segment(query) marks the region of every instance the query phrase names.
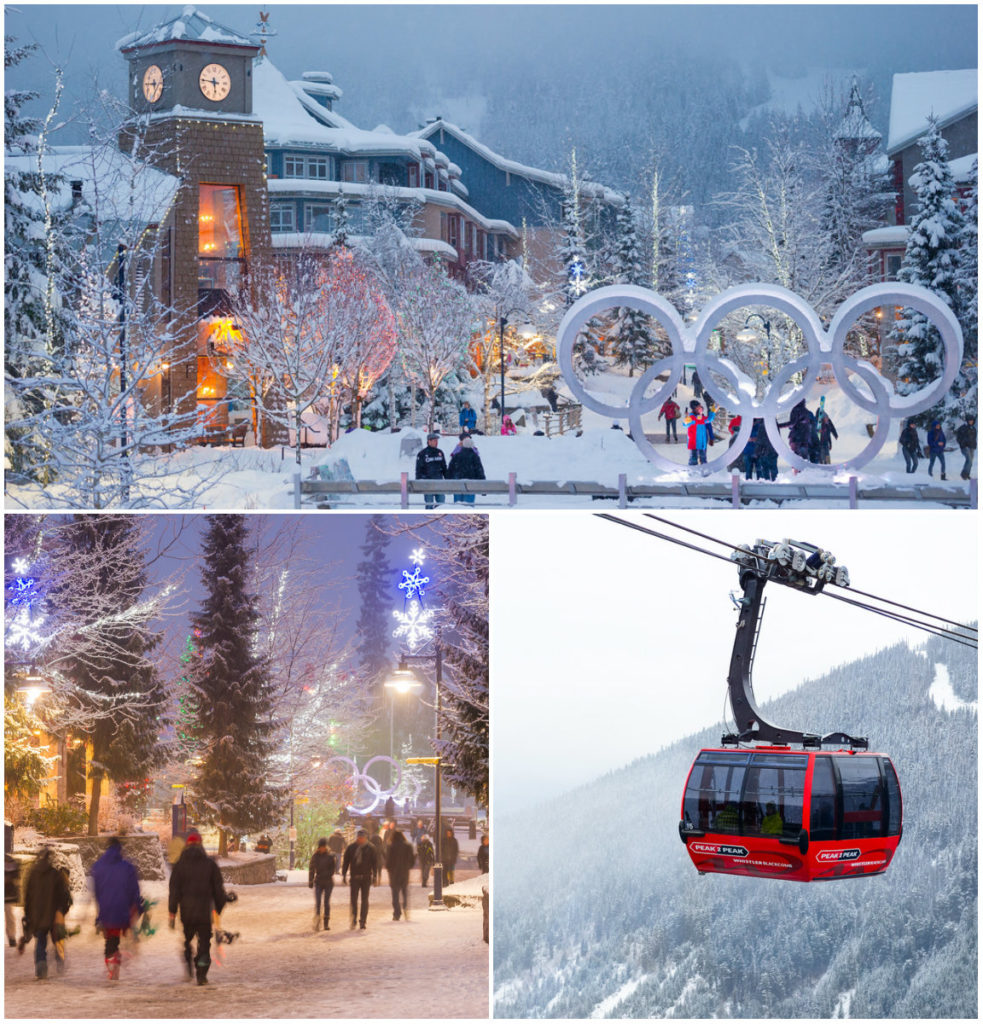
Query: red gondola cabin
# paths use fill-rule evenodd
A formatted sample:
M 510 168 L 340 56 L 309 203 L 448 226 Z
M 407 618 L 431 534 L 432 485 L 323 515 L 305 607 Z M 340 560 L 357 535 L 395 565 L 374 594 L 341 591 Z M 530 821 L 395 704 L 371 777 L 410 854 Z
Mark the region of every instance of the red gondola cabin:
M 850 751 L 796 750 L 783 746 L 761 746 L 747 749 L 704 749 L 699 753 L 689 775 L 683 797 L 679 833 L 698 872 L 723 873 L 809 882 L 872 875 L 884 872 L 892 860 L 902 833 L 902 795 L 892 761 L 883 754 Z

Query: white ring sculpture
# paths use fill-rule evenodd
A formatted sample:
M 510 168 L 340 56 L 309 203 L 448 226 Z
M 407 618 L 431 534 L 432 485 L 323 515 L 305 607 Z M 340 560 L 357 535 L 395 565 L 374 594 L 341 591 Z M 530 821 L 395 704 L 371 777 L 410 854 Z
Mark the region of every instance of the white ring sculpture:
M 347 805 L 348 811 L 359 815 L 371 814 L 380 801 L 394 794 L 399 788 L 402 777 L 402 768 L 399 762 L 385 755 L 377 755 L 369 759 L 361 771 L 353 759 L 343 755 L 335 755 L 325 762 L 325 767 L 339 761 L 351 766 L 353 790 L 357 792 L 359 785 L 364 785 L 368 792 L 372 802 L 363 807 L 358 807 L 353 804 Z M 372 777 L 368 773 L 369 766 L 378 761 L 387 762 L 396 769 L 396 781 L 390 789 L 382 789 L 381 785 Z
M 745 448 L 755 418 L 763 419 L 769 437 L 776 450 L 792 468 L 837 471 L 864 466 L 876 456 L 888 438 L 893 417 L 909 417 L 932 407 L 942 398 L 954 380 L 962 361 L 963 339 L 960 326 L 949 306 L 933 292 L 920 286 L 891 282 L 865 287 L 843 302 L 826 331 L 814 310 L 803 298 L 779 286 L 764 284 L 740 285 L 727 290 L 708 303 L 695 323 L 688 327 L 668 300 L 651 290 L 629 285 L 606 286 L 582 296 L 565 314 L 557 334 L 558 362 L 571 392 L 588 409 L 611 418 L 628 419 L 635 444 L 651 463 L 668 473 L 690 468 L 704 474 L 726 468 Z M 577 336 L 591 318 L 614 307 L 629 307 L 656 318 L 668 336 L 673 354 L 650 365 L 638 379 L 625 405 L 614 405 L 600 401 L 588 391 L 574 370 L 573 351 Z M 925 315 L 940 334 L 944 349 L 944 370 L 937 380 L 909 396 L 897 396 L 891 384 L 869 363 L 846 354 L 844 346 L 849 329 L 861 314 L 880 306 L 908 306 Z M 725 453 L 701 466 L 686 467 L 661 456 L 645 436 L 641 416 L 661 407 L 682 379 L 684 363 L 694 363 L 705 391 L 720 405 L 743 418 L 739 429 Z M 823 363 L 831 364 L 836 381 L 851 402 L 878 416 L 873 438 L 857 456 L 833 465 L 813 464 L 793 453 L 779 433 L 778 420 L 810 394 Z M 801 329 L 808 353 L 781 368 L 760 400 L 742 391 L 739 371 L 730 362 L 707 349 L 712 330 L 726 314 L 741 307 L 765 305 L 787 314 Z M 649 399 L 643 395 L 656 376 L 668 371 L 668 378 Z M 802 370 L 804 380 L 782 397 L 782 387 Z M 871 396 L 865 395 L 849 377 L 855 373 L 870 387 Z M 724 378 L 732 393 L 725 394 L 717 378 Z

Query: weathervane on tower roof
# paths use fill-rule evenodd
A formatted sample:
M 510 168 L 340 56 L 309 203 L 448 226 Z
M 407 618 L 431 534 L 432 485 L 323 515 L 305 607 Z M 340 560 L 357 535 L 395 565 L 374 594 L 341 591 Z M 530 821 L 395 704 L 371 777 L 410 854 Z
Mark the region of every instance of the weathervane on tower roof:
M 271 27 L 268 22 L 270 12 L 259 11 L 259 21 L 256 26 L 256 31 L 251 33 L 251 37 L 255 38 L 258 42 L 260 46 L 259 57 L 264 57 L 267 55 L 266 44 L 267 39 L 277 35 L 277 30 Z

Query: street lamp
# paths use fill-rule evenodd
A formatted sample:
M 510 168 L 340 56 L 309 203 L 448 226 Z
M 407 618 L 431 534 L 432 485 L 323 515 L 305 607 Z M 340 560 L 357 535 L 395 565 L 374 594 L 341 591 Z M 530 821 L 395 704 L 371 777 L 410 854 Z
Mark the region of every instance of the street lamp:
M 770 366 L 770 349 L 771 327 L 770 321 L 760 314 L 753 312 L 746 317 L 743 328 L 736 336 L 736 340 L 745 343 L 753 342 L 758 335 L 750 327 L 750 322 L 752 318 L 756 318 L 760 320 L 766 335 L 766 347 L 765 351 L 766 371 L 766 377 L 770 380 L 771 373 Z
M 411 670 L 402 661 L 399 666 L 384 684 L 384 688 L 390 691 L 391 696 L 390 707 L 390 760 L 394 759 L 394 708 L 396 696 L 403 696 L 410 692 L 421 689 L 423 684 L 419 682 Z M 390 765 L 390 784 L 394 786 L 393 779 L 394 765 Z
M 398 667 L 384 685 L 394 692 L 405 693 L 419 685 L 407 663 L 411 661 L 425 662 L 434 664 L 436 723 L 435 739 L 439 742 L 441 735 L 440 705 L 441 695 L 443 649 L 438 636 L 432 655 L 413 655 L 402 653 Z M 443 889 L 441 798 L 441 757 L 413 759 L 414 763 L 433 763 L 435 775 L 435 811 L 436 815 L 435 838 L 435 860 L 433 872 L 434 884 L 434 893 L 431 909 L 444 909 L 442 887 Z
M 500 412 L 502 424 L 504 424 L 505 410 L 505 367 L 504 334 L 508 319 L 512 314 L 520 312 L 526 315 L 523 307 L 516 307 L 499 316 L 500 348 L 500 388 L 501 396 L 500 400 L 501 406 Z M 528 323 L 519 328 L 520 336 L 529 338 L 535 335 L 535 328 Z

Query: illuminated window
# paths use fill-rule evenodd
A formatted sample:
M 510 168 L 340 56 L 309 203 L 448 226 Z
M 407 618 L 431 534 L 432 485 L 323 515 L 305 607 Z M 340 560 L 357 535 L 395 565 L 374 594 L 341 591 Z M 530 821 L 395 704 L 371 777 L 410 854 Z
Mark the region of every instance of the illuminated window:
M 233 289 L 237 284 L 241 275 L 244 255 L 239 192 L 238 186 L 229 185 L 201 184 L 199 190 L 199 289 Z

